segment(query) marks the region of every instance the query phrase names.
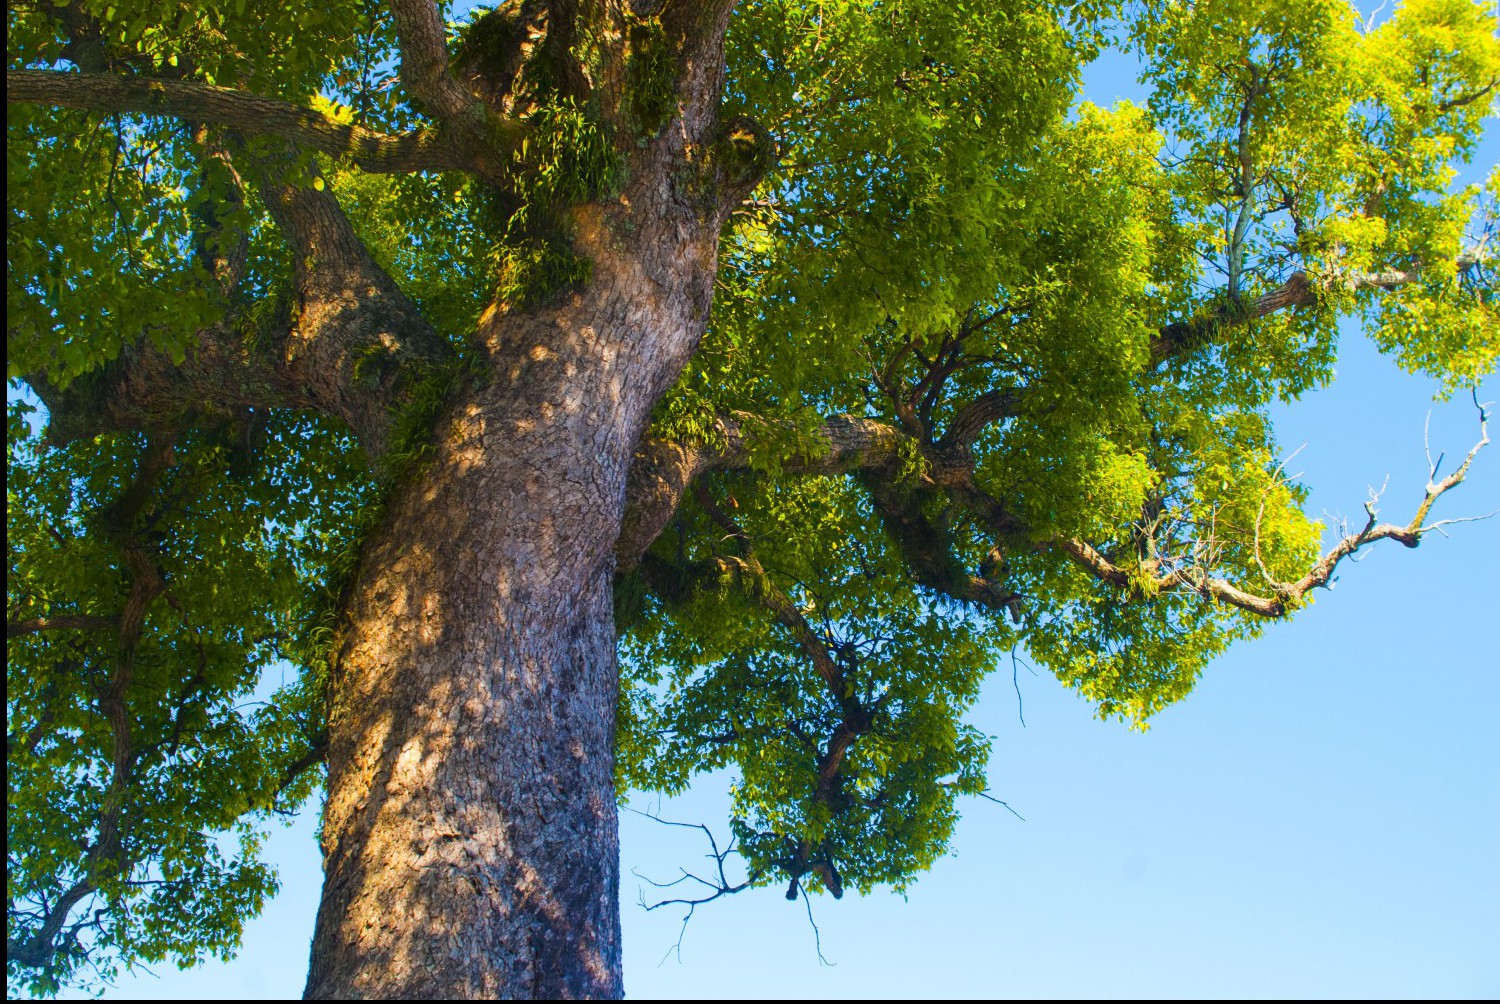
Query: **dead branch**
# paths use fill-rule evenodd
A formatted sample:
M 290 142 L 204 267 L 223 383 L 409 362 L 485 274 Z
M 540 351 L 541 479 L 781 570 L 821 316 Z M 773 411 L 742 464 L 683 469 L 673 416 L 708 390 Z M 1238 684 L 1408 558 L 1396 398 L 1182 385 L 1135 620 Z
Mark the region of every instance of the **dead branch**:
M 666 882 L 659 882 L 649 878 L 632 869 L 632 874 L 657 889 L 673 889 L 686 883 L 708 890 L 704 895 L 671 897 L 652 903 L 647 903 L 643 890 L 639 894 L 639 905 L 648 912 L 667 906 L 687 906 L 677 940 L 662 958 L 660 965 L 675 953 L 680 964 L 682 941 L 696 908 L 725 896 L 738 893 L 752 886 L 757 875 L 751 873 L 743 882 L 733 883 L 728 879 L 725 869 L 725 861 L 736 852 L 734 839 L 721 851 L 711 829 L 703 824 L 691 824 L 663 819 L 655 814 L 624 806 L 626 810 L 666 826 L 700 830 L 707 836 L 711 852 L 705 856 L 714 862 L 714 877 L 708 880 L 683 868 L 679 878 Z
M 1282 617 L 1299 606 L 1311 589 L 1328 586 L 1338 565 L 1373 543 L 1391 538 L 1410 548 L 1417 548 L 1426 532 L 1441 532 L 1444 526 L 1487 518 L 1482 516 L 1427 522 L 1431 509 L 1439 498 L 1463 482 L 1477 453 L 1488 444 L 1488 404 L 1480 404 L 1475 395 L 1474 404 L 1479 413 L 1480 437 L 1454 472 L 1439 480 L 1436 476 L 1443 455 L 1434 462 L 1429 455 L 1429 475 L 1423 498 L 1411 519 L 1404 525 L 1379 522 L 1379 492 L 1373 492 L 1365 505 L 1368 520 L 1359 532 L 1345 536 L 1301 577 L 1291 582 L 1276 581 L 1259 557 L 1259 517 L 1256 528 L 1256 556 L 1270 595 L 1253 594 L 1223 579 L 1213 577 L 1205 570 L 1213 561 L 1196 561 L 1159 571 L 1170 563 L 1152 559 L 1130 569 L 1115 563 L 1087 542 L 1069 538 L 1055 538 L 1050 545 L 1065 553 L 1097 579 L 1124 588 L 1142 586 L 1152 593 L 1187 589 L 1262 617 Z

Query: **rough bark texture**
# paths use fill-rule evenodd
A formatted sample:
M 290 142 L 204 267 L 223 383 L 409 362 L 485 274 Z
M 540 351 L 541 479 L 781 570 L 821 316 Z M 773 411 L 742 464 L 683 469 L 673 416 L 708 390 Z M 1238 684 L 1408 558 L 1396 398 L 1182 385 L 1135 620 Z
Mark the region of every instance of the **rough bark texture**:
M 653 406 L 688 361 L 707 324 L 721 225 L 763 168 L 759 139 L 722 130 L 715 110 L 723 82 L 722 36 L 730 4 L 704 4 L 679 45 L 677 117 L 649 141 L 626 149 L 628 184 L 619 196 L 570 209 L 563 231 L 592 271 L 585 285 L 525 313 L 494 307 L 481 319 L 474 338 L 489 352 L 489 380 L 449 406 L 430 463 L 391 498 L 384 530 L 369 543 L 351 601 L 331 686 L 328 795 L 323 826 L 325 877 L 306 996 L 319 999 L 612 998 L 621 996 L 617 824 L 613 773 L 617 670 L 611 598 L 628 472 Z M 440 65 L 422 66 L 420 19 L 401 22 L 404 70 L 436 106 L 448 90 Z M 600 106 L 607 121 L 623 99 L 608 71 L 621 61 L 605 52 Z M 578 13 L 557 4 L 548 31 L 569 26 Z M 623 12 L 608 4 L 611 25 L 624 24 Z
M 333 683 L 324 838 L 326 884 L 312 951 L 308 998 L 571 998 L 620 996 L 617 821 L 612 778 L 617 679 L 611 592 L 627 474 L 652 405 L 687 360 L 707 321 L 718 226 L 675 198 L 665 177 L 650 190 L 633 191 L 613 211 L 580 210 L 576 243 L 594 262 L 593 280 L 555 305 L 529 314 L 491 313 L 480 329 L 494 362 L 494 378 L 455 406 L 442 425 L 431 465 L 392 501 L 387 527 L 366 555 Z

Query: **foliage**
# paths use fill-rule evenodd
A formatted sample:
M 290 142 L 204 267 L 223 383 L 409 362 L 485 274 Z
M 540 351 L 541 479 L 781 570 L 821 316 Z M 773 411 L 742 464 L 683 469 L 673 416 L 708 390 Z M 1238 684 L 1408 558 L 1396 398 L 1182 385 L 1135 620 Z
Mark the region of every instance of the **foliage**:
M 733 769 L 733 831 L 756 884 L 790 881 L 814 890 L 903 888 L 945 851 L 963 797 L 983 793 L 989 742 L 963 720 L 987 671 L 1019 646 L 1099 708 L 1138 727 L 1189 692 L 1208 660 L 1264 621 L 1197 588 L 1162 588 L 1164 569 L 1252 592 L 1297 579 L 1318 559 L 1321 530 L 1282 471 L 1266 407 L 1331 379 L 1340 323 L 1357 317 L 1398 365 L 1435 377 L 1444 393 L 1476 385 L 1500 355 L 1493 258 L 1474 251 L 1495 230 L 1500 168 L 1479 188 L 1453 190 L 1454 165 L 1472 155 L 1500 82 L 1495 8 L 1468 0 L 1409 0 L 1370 31 L 1341 0 L 1102 4 L 762 0 L 741 4 L 729 28 L 725 115 L 750 115 L 776 139 L 782 157 L 724 232 L 713 320 L 697 355 L 655 411 L 652 436 L 720 454 L 731 446 L 719 417 L 737 415 L 745 464 L 704 476 L 640 564 L 617 582 L 623 675 L 617 768 L 622 789 L 678 792 L 705 770 Z M 527 311 L 592 274 L 570 245 L 570 208 L 616 195 L 628 168 L 618 128 L 644 145 L 670 122 L 673 51 L 658 19 L 630 22 L 629 107 L 617 122 L 538 72 L 514 87 L 529 138 L 506 156 L 507 197 L 471 174 L 367 174 L 346 159 L 304 157 L 294 170 L 336 192 L 364 244 L 453 348 L 455 364 L 415 373 L 383 466 L 370 470 L 346 431 L 307 413 L 182 414 L 180 428 L 52 442 L 24 384 L 85 388 L 140 339 L 183 361 L 197 330 L 230 322 L 250 353 L 291 312 L 294 263 L 254 184 L 242 191 L 190 127 L 171 119 L 10 106 L 8 142 L 8 623 L 54 625 L 8 635 L 8 909 L 12 947 L 59 923 L 62 948 L 42 966 L 7 965 L 13 993 L 108 981 L 122 965 L 228 954 L 277 881 L 257 852 L 264 822 L 296 809 L 313 790 L 338 602 L 392 481 L 419 476 L 432 424 L 456 388 L 478 378 L 468 338 L 486 304 Z M 293 99 L 343 122 L 394 132 L 423 119 L 395 72 L 394 30 L 382 4 L 179 4 L 77 0 L 124 66 Z M 826 420 L 843 414 L 896 429 L 895 460 L 877 471 L 820 470 Z M 1139 55 L 1150 102 L 1102 108 L 1076 100 L 1082 68 L 1110 44 Z M 8 13 L 10 67 L 71 67 L 61 21 L 38 6 L 12 5 Z M 454 29 L 464 67 L 515 36 L 510 7 Z M 1020 402 L 958 448 L 944 438 L 977 400 L 1000 395 Z M 245 235 L 245 277 L 227 294 L 211 274 L 231 232 Z M 1121 572 L 1111 581 L 1074 560 L 1081 541 Z M 1314 290 L 1288 311 L 1256 305 L 1292 287 Z M 387 379 L 378 351 L 360 359 L 361 379 Z M 955 503 L 959 489 L 1000 501 L 987 512 Z M 969 481 L 942 481 L 958 455 Z
M 1145 728 L 1151 715 L 1186 695 L 1211 657 L 1262 628 L 1260 618 L 1188 591 L 1156 593 L 1141 550 L 1149 522 L 1153 560 L 1200 566 L 1251 592 L 1270 574 L 1293 580 L 1317 560 L 1321 527 L 1300 511 L 1305 491 L 1283 479 L 1265 406 L 1330 378 L 1340 317 L 1359 313 L 1401 364 L 1463 387 L 1494 368 L 1497 322 L 1490 280 L 1453 271 L 1477 193 L 1448 191 L 1452 161 L 1472 151 L 1497 73 L 1493 15 L 1474 5 L 1409 3 L 1379 29 L 1362 35 L 1344 3 L 1146 5 L 1130 31 L 1154 91 L 1149 107 L 1069 105 L 1079 72 L 1099 38 L 1029 8 L 910 4 L 821 6 L 761 3 L 732 28 L 732 97 L 773 127 L 786 150 L 780 169 L 763 187 L 766 207 L 744 215 L 727 238 L 714 324 L 693 364 L 659 411 L 658 430 L 678 438 L 704 426 L 693 418 L 737 409 L 791 420 L 842 411 L 901 421 L 869 376 L 909 343 L 928 355 L 977 313 L 998 316 L 963 346 L 975 364 L 950 378 L 926 421 L 939 431 L 981 393 L 1024 389 L 1025 411 L 986 432 L 977 447 L 976 482 L 1018 509 L 1031 544 L 1080 537 L 1140 570 L 1128 589 L 1100 581 L 1054 548 L 1009 546 L 1003 574 L 1021 598 L 1019 622 L 971 610 L 961 619 L 901 571 L 900 542 L 885 534 L 850 477 L 811 485 L 775 480 L 776 464 L 751 460 L 770 475 L 725 485 L 768 574 L 849 664 L 880 719 L 854 746 L 832 809 L 815 776 L 841 711 L 771 611 L 727 585 L 685 603 L 652 605 L 624 637 L 634 687 L 622 697 L 622 772 L 632 786 L 677 792 L 697 770 L 734 767 L 734 829 L 756 882 L 786 881 L 800 842 L 823 848 L 851 887 L 902 886 L 943 848 L 960 794 L 982 790 L 987 745 L 960 724 L 980 672 L 1017 644 L 1110 715 Z M 1241 306 L 1305 269 L 1329 290 L 1313 307 L 1231 326 L 1206 349 L 1153 365 L 1152 340 L 1172 320 L 1222 311 L 1232 252 Z M 722 544 L 723 534 L 689 505 L 653 553 L 682 574 Z M 1336 288 L 1349 273 L 1445 261 L 1393 296 Z M 956 512 L 945 529 L 960 566 L 982 569 L 994 536 Z M 1252 182 L 1240 196 L 1240 112 L 1245 106 Z M 1422 105 L 1474 92 L 1474 99 L 1439 114 Z M 922 695 L 902 692 L 920 674 Z
M 733 789 L 735 832 L 752 872 L 765 881 L 785 878 L 800 842 L 817 846 L 861 892 L 883 883 L 902 888 L 942 853 L 957 817 L 954 794 L 983 791 L 989 740 L 961 721 L 989 667 L 1016 637 L 1000 618 L 961 615 L 953 603 L 909 587 L 899 556 L 889 546 L 877 515 L 848 479 L 837 482 L 798 481 L 733 484 L 734 497 L 765 492 L 753 505 L 737 504 L 770 582 L 754 582 L 731 574 L 675 603 L 655 597 L 623 644 L 629 680 L 621 780 L 631 787 L 681 792 L 696 772 L 734 765 L 740 777 Z M 783 590 L 842 669 L 847 694 L 830 695 L 827 682 L 807 670 L 808 653 L 782 625 L 764 615 L 757 590 Z M 846 757 L 833 790 L 819 780 L 820 749 L 840 725 L 843 695 L 875 709 L 865 732 Z M 713 523 L 698 507 L 682 514 L 685 538 L 694 541 L 681 558 L 684 565 L 713 557 Z
M 317 584 L 358 502 L 359 471 L 350 467 L 342 437 L 304 418 L 271 415 L 260 428 L 225 427 L 184 437 L 165 448 L 165 463 L 155 472 L 150 458 L 163 448 L 140 437 L 111 437 L 49 450 L 36 434 L 30 406 L 14 400 L 9 408 L 7 465 L 8 621 L 71 615 L 86 623 L 57 637 L 39 632 L 8 640 L 8 898 L 12 944 L 45 926 L 61 897 L 76 891 L 76 914 L 65 918 L 65 950 L 23 984 L 43 994 L 113 976 L 116 960 L 190 962 L 234 953 L 242 925 L 278 887 L 273 867 L 260 859 L 261 821 L 291 812 L 307 798 L 316 778 L 292 768 L 323 742 L 321 676 L 289 674 L 280 687 L 271 687 L 298 633 L 298 616 L 316 602 Z M 132 631 L 130 595 L 157 578 L 162 592 Z

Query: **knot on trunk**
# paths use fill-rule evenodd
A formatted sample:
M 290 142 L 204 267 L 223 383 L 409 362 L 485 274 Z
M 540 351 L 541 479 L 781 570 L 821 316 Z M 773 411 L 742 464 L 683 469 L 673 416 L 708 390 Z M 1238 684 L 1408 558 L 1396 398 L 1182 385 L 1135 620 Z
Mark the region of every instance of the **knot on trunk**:
M 780 147 L 767 129 L 755 120 L 745 116 L 735 116 L 721 124 L 712 149 L 711 160 L 725 193 L 725 204 L 731 206 L 749 194 L 759 182 L 780 160 Z

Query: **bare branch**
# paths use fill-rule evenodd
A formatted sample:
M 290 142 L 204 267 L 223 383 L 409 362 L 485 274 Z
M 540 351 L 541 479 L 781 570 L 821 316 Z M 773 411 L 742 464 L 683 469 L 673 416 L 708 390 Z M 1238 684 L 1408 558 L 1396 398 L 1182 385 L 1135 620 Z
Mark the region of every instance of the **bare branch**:
M 820 931 L 813 917 L 810 897 L 804 887 L 800 892 L 805 904 L 808 921 L 813 931 L 815 939 L 815 949 L 819 963 L 823 966 L 831 967 L 836 964 L 827 959 L 821 948 L 821 936 Z
M 999 805 L 1003 807 L 1018 819 L 1024 822 L 1025 820 L 1010 804 L 991 795 L 987 792 L 977 792 L 977 796 Z
M 1017 698 L 1018 718 L 1022 727 L 1026 727 L 1024 716 L 1024 705 L 1022 693 L 1019 685 L 1018 672 L 1020 660 L 1014 647 L 1011 651 L 1011 659 L 1013 667 L 1013 687 Z
M 1404 525 L 1378 522 L 1380 493 L 1373 492 L 1365 507 L 1368 518 L 1363 530 L 1345 537 L 1298 579 L 1291 582 L 1276 581 L 1262 563 L 1261 567 L 1271 596 L 1253 594 L 1223 579 L 1213 578 L 1199 566 L 1179 567 L 1161 572 L 1163 561 L 1145 561 L 1133 569 L 1118 565 L 1086 542 L 1069 538 L 1054 539 L 1050 545 L 1065 553 L 1099 580 L 1128 589 L 1135 583 L 1156 592 L 1187 589 L 1263 617 L 1282 617 L 1297 607 L 1310 590 L 1328 585 L 1338 565 L 1370 544 L 1391 538 L 1410 548 L 1418 547 L 1424 534 L 1448 524 L 1487 517 L 1471 517 L 1427 523 L 1427 517 L 1438 498 L 1463 482 L 1477 453 L 1490 442 L 1487 429 L 1488 406 L 1479 404 L 1476 397 L 1474 403 L 1479 412 L 1480 437 L 1461 463 L 1449 476 L 1434 482 L 1430 477 L 1422 500 L 1410 521 Z M 1435 477 L 1436 463 L 1429 467 Z
M 1485 521 L 1500 514 L 1500 508 L 1478 516 L 1453 518 L 1441 520 L 1427 524 L 1424 530 L 1429 531 L 1436 530 L 1446 537 L 1450 536 L 1441 529 L 1449 525 Z
M 675 899 L 667 900 L 645 907 L 650 911 L 666 905 L 701 904 L 723 896 L 739 892 L 751 885 L 753 878 L 739 883 L 732 883 L 728 880 L 724 865 L 728 858 L 736 853 L 733 840 L 721 851 L 712 830 L 707 825 L 684 823 L 665 819 L 652 813 L 647 813 L 629 806 L 623 806 L 626 810 L 666 826 L 702 831 L 710 844 L 710 853 L 705 856 L 714 862 L 716 880 L 710 881 L 683 870 L 681 877 L 669 882 L 660 882 L 638 875 L 643 880 L 657 888 L 672 888 L 686 881 L 693 881 L 714 891 L 712 895 L 697 899 Z
M 1488 444 L 1488 404 L 1479 404 L 1476 394 L 1474 404 L 1479 413 L 1480 437 L 1456 469 L 1446 477 L 1434 483 L 1430 475 L 1423 498 L 1411 520 L 1404 526 L 1377 523 L 1378 512 L 1373 499 L 1367 506 L 1368 519 L 1366 525 L 1359 533 L 1345 538 L 1325 555 L 1307 574 L 1295 582 L 1282 585 L 1278 591 L 1290 597 L 1300 598 L 1312 589 L 1327 585 L 1339 563 L 1363 547 L 1382 539 L 1393 539 L 1410 548 L 1418 547 L 1423 535 L 1441 524 L 1426 524 L 1427 517 L 1438 498 L 1463 482 L 1474 459 L 1481 449 Z M 1434 464 L 1429 470 L 1435 475 L 1436 468 Z
M 73 885 L 54 903 L 41 927 L 24 940 L 7 938 L 7 958 L 23 967 L 40 968 L 48 964 L 66 938 L 59 938 L 70 915 L 78 903 L 96 891 L 92 882 L 85 880 Z
M 680 878 L 667 882 L 657 882 L 632 869 L 632 874 L 656 888 L 667 889 L 676 887 L 685 882 L 694 882 L 710 890 L 705 895 L 697 897 L 686 896 L 663 899 L 654 903 L 648 903 L 643 892 L 639 896 L 640 907 L 649 912 L 667 906 L 678 905 L 687 907 L 677 940 L 662 958 L 660 965 L 675 953 L 680 964 L 682 942 L 689 923 L 697 907 L 716 900 L 724 896 L 736 894 L 752 886 L 756 877 L 752 872 L 743 882 L 733 883 L 728 879 L 725 869 L 725 862 L 735 851 L 733 838 L 721 852 L 711 829 L 703 824 L 689 824 L 664 819 L 652 813 L 647 813 L 629 806 L 622 806 L 626 810 L 666 826 L 700 830 L 707 836 L 711 852 L 705 856 L 714 862 L 715 876 L 711 881 L 682 869 Z

